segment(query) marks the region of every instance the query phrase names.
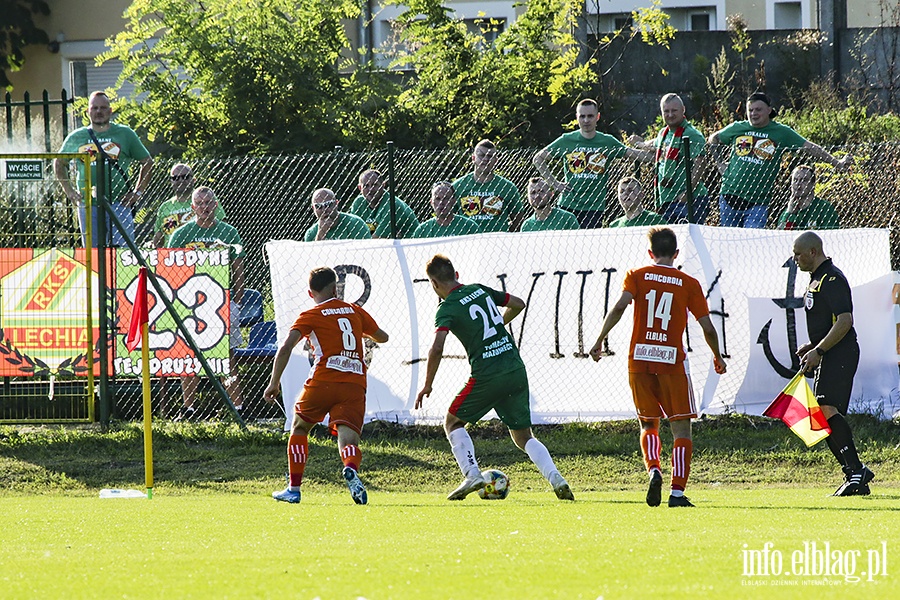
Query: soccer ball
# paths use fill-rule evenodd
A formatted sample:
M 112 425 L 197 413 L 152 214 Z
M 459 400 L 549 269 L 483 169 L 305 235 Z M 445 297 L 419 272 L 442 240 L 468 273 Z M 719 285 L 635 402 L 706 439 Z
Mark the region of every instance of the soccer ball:
M 494 469 L 488 469 L 481 474 L 487 483 L 484 487 L 478 490 L 479 497 L 485 500 L 501 500 L 506 498 L 509 493 L 509 478 L 501 471 Z

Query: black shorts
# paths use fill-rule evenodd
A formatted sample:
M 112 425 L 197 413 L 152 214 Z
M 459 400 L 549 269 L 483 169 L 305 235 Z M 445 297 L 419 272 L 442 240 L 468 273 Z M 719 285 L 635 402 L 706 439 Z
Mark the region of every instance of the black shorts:
M 832 406 L 842 415 L 846 415 L 848 408 L 853 385 L 853 380 L 858 367 L 860 354 L 858 343 L 854 340 L 852 344 L 833 348 L 824 355 L 815 376 L 815 393 L 818 404 Z

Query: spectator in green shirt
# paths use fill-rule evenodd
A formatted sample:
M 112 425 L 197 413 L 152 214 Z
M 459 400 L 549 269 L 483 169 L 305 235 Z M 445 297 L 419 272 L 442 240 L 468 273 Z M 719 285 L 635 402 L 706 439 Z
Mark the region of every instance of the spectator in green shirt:
M 477 143 L 472 154 L 473 172 L 459 178 L 453 182 L 453 187 L 459 200 L 459 211 L 476 222 L 482 232 L 517 231 L 521 223 L 524 207 L 519 189 L 512 181 L 495 173 L 499 158 L 495 144 L 490 140 L 484 139 Z
M 785 150 L 801 149 L 842 171 L 849 167 L 853 158 L 849 155 L 839 160 L 821 147 L 807 140 L 791 128 L 773 120 L 777 113 L 768 96 L 760 91 L 748 96 L 746 104 L 747 120 L 733 123 L 712 134 L 708 141 L 710 146 L 725 144 L 731 146 L 729 163 L 719 162 L 719 169 L 722 174 L 722 184 L 719 197 L 720 221 L 723 226 L 754 228 L 762 228 L 766 225 L 772 193 Z
M 312 207 L 318 221 L 305 231 L 304 242 L 327 240 L 354 239 L 368 239 L 372 237 L 368 226 L 362 219 L 354 215 L 338 211 L 338 203 L 333 191 L 326 188 L 321 188 L 314 191 L 312 197 Z
M 369 169 L 360 174 L 358 186 L 361 194 L 354 199 L 349 212 L 364 220 L 373 238 L 404 238 L 410 236 L 416 229 L 419 223 L 413 210 L 403 201 L 399 198 L 393 198 L 395 206 L 396 236 L 392 235 L 391 222 L 391 197 L 385 186 L 383 178 L 380 172 L 374 169 Z
M 543 178 L 536 177 L 529 179 L 528 190 L 528 202 L 534 210 L 534 215 L 530 217 L 523 223 L 521 231 L 574 230 L 580 229 L 578 219 L 571 213 L 554 205 L 553 191 L 550 186 Z
M 808 165 L 799 165 L 793 171 L 791 177 L 791 197 L 786 209 L 781 215 L 777 225 L 777 229 L 790 230 L 813 230 L 836 229 L 840 228 L 840 217 L 832 204 L 815 196 L 816 175 L 814 168 Z
M 619 203 L 625 212 L 624 216 L 617 219 L 610 223 L 610 228 L 641 226 L 665 225 L 666 221 L 658 214 L 643 208 L 644 192 L 642 185 L 636 178 L 628 176 L 619 180 L 617 189 Z
M 195 219 L 195 215 L 192 206 L 192 193 L 196 184 L 196 180 L 190 166 L 182 163 L 176 163 L 170 170 L 170 182 L 174 195 L 159 206 L 156 213 L 153 243 L 155 247 L 166 247 L 173 232 L 183 225 Z M 220 204 L 216 206 L 216 218 L 221 221 L 225 221 L 227 217 Z
M 546 147 L 535 154 L 533 163 L 538 172 L 550 185 L 553 190 L 562 193 L 558 203 L 560 207 L 570 211 L 578 218 L 582 229 L 601 228 L 608 190 L 608 181 L 613 160 L 624 157 L 649 162 L 655 160 L 652 152 L 629 148 L 615 137 L 597 131 L 599 115 L 597 102 L 586 98 L 577 104 L 576 113 L 579 129 L 562 135 Z M 554 157 L 562 160 L 565 181 L 559 181 L 553 175 L 548 164 Z
M 451 183 L 447 181 L 442 181 L 434 184 L 431 191 L 431 202 L 435 216 L 419 225 L 412 237 L 417 238 L 428 238 L 467 235 L 481 233 L 478 225 L 470 218 L 455 214 L 456 202 L 454 189 Z

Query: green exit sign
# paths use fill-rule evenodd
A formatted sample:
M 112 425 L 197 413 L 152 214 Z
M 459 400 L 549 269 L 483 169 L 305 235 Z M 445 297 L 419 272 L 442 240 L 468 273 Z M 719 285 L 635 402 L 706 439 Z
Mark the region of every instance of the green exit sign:
M 43 180 L 43 165 L 41 160 L 5 160 L 5 179 L 10 180 L 24 180 L 35 181 Z

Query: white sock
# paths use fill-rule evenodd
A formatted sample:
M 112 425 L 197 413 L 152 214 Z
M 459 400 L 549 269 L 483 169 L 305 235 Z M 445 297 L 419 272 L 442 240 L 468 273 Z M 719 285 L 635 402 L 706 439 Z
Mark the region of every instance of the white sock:
M 525 445 L 525 451 L 533 463 L 537 466 L 543 477 L 552 483 L 551 476 L 558 471 L 548 450 L 540 441 L 535 438 L 530 438 Z
M 673 489 L 671 491 L 671 496 L 676 497 L 680 497 L 684 495 L 684 494 L 683 490 L 679 490 Z
M 464 427 L 461 427 L 452 431 L 448 436 L 452 452 L 465 478 L 476 478 L 480 476 L 481 472 L 476 460 L 475 455 L 474 445 L 468 433 Z

